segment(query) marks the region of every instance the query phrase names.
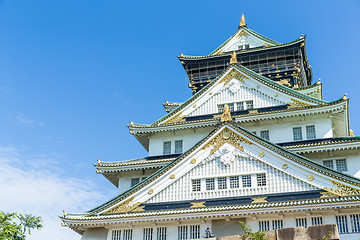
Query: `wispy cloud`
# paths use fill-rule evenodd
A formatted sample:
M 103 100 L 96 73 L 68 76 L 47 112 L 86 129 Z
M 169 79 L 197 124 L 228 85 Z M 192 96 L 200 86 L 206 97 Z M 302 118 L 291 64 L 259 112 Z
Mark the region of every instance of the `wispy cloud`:
M 10 121 L 22 126 L 29 127 L 33 127 L 31 128 L 38 127 L 42 127 L 45 125 L 44 123 L 40 121 L 36 121 L 29 118 L 22 113 L 14 113 L 10 115 L 9 119 Z
M 67 178 L 57 173 L 52 166 L 40 168 L 36 168 L 26 162 L 31 159 L 33 162 L 34 156 L 26 156 L 13 147 L 4 147 L 0 146 L 0 161 L 2 165 L 0 177 L 0 186 L 1 191 L 0 198 L 0 210 L 8 212 L 30 213 L 34 215 L 42 216 L 44 228 L 40 231 L 34 230 L 32 235 L 26 239 L 33 240 L 61 240 L 80 239 L 81 236 L 67 228 L 61 227 L 61 222 L 57 216 L 62 214 L 62 210 L 66 210 L 69 212 L 82 212 L 90 209 L 108 198 L 105 194 L 98 191 L 91 186 L 97 185 L 79 178 Z

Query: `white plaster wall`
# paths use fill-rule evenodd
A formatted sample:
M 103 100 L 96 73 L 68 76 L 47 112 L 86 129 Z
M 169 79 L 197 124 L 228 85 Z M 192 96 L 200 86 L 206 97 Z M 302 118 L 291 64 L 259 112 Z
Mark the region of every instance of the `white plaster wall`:
M 163 141 L 171 141 L 172 144 L 171 149 L 173 155 L 175 152 L 175 140 L 183 140 L 183 152 L 187 151 L 192 147 L 198 142 L 207 136 L 214 128 L 201 128 L 195 130 L 191 129 L 187 130 L 181 130 L 169 132 L 165 132 L 153 134 L 150 138 L 149 143 L 149 156 L 163 155 Z
M 158 170 L 156 169 L 150 169 L 148 170 L 134 171 L 124 172 L 120 173 L 119 176 L 118 193 L 120 194 L 124 192 L 129 189 L 130 189 L 131 185 L 131 179 L 134 178 L 143 178 L 143 179 L 149 176 L 156 171 Z
M 94 228 L 90 229 L 87 229 L 82 236 L 81 240 L 106 240 L 107 238 L 108 231 L 104 228 Z
M 326 118 L 318 119 L 314 118 L 310 118 L 302 121 L 300 119 L 289 122 L 277 123 L 274 121 L 272 121 L 272 124 L 263 124 L 260 122 L 259 126 L 250 126 L 246 129 L 252 132 L 256 130 L 256 135 L 260 136 L 260 131 L 265 130 L 269 130 L 270 141 L 276 143 L 289 142 L 293 141 L 293 127 L 297 127 L 301 126 L 302 130 L 303 140 L 306 140 L 306 125 L 315 125 L 316 138 L 328 138 L 333 137 L 332 127 L 330 119 Z

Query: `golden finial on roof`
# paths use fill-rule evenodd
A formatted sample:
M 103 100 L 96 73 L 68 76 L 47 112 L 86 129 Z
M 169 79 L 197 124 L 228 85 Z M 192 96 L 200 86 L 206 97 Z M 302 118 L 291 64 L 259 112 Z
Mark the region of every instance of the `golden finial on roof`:
M 232 119 L 231 112 L 230 114 L 230 109 L 228 105 L 229 104 L 226 104 L 224 109 L 223 113 L 220 118 L 220 121 L 223 122 L 231 121 Z
M 63 209 L 63 216 L 66 216 L 67 214 Z
M 300 39 L 303 39 L 304 37 L 303 33 L 302 35 L 301 33 Z
M 234 64 L 237 63 L 237 59 L 235 50 L 233 50 L 233 52 L 231 56 L 230 63 L 230 64 Z
M 130 126 L 133 126 L 135 124 L 130 120 L 129 119 Z
M 350 137 L 354 137 L 355 136 L 353 130 L 350 129 Z
M 342 98 L 344 100 L 348 99 L 347 98 L 347 95 L 346 92 Z
M 242 12 L 242 16 L 240 22 L 240 27 L 246 26 L 244 14 Z
M 98 159 L 97 158 L 97 163 L 100 164 L 100 160 Z
M 318 85 L 322 84 L 321 83 L 321 80 L 320 77 L 316 83 Z

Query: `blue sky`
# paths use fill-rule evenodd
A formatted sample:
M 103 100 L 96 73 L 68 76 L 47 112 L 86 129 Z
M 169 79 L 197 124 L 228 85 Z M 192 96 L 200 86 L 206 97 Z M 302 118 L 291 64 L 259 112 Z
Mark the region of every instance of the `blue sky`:
M 252 29 L 279 42 L 288 42 L 296 39 L 302 34 L 307 34 L 307 54 L 314 73 L 314 80 L 320 78 L 324 83 L 324 99 L 331 100 L 341 98 L 345 92 L 350 98 L 350 124 L 356 135 L 360 135 L 360 112 L 358 107 L 360 103 L 358 68 L 360 52 L 360 5 L 359 1 L 258 1 L 166 1 L 64 0 L 58 1 L 36 0 L 31 1 L 1 0 L 0 5 L 0 157 L 7 172 L 0 177 L 0 183 L 4 183 L 11 197 L 0 196 L 3 205 L 0 210 L 30 212 L 43 215 L 46 219 L 45 229 L 34 234 L 33 239 L 46 239 L 46 235 L 57 232 L 61 233 L 59 239 L 80 238 L 69 230 L 58 229 L 60 222 L 56 217 L 64 208 L 70 212 L 87 210 L 107 200 L 116 194 L 116 189 L 100 175 L 96 174 L 93 165 L 97 158 L 105 161 L 122 160 L 146 156 L 146 152 L 125 127 L 129 120 L 138 123 L 151 123 L 165 114 L 161 103 L 165 100 L 174 101 L 185 101 L 191 94 L 185 79 L 185 73 L 176 56 L 180 53 L 192 55 L 207 55 L 236 31 L 243 11 L 248 25 Z M 34 204 L 24 207 L 31 200 Z

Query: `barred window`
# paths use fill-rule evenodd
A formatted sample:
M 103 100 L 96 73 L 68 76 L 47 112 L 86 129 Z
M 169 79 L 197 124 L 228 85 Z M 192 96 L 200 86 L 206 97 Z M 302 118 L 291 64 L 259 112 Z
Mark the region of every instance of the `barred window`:
M 236 103 L 236 105 L 237 109 L 235 110 L 240 111 L 244 110 L 244 102 L 240 102 Z
M 310 126 L 306 126 L 306 131 L 307 139 L 314 139 L 316 138 L 315 125 L 308 125 Z
M 344 159 L 336 159 L 336 165 L 337 171 L 344 172 L 348 171 L 347 170 L 347 167 L 346 160 Z
M 152 240 L 153 238 L 153 228 L 144 228 L 143 240 Z
M 164 240 L 168 239 L 166 238 L 167 234 L 166 235 L 167 230 L 166 227 L 158 227 L 157 230 L 157 240 Z
M 230 179 L 230 188 L 239 188 L 239 177 L 237 176 L 231 176 Z
M 163 144 L 163 154 L 171 154 L 171 141 L 164 141 Z
M 218 178 L 218 189 L 227 189 L 227 184 L 226 177 L 222 177 L 224 178 Z
M 321 217 L 312 217 L 311 219 L 312 225 L 322 225 L 323 223 L 323 218 Z
M 305 218 L 296 218 L 296 227 L 302 227 L 307 228 L 307 219 Z
M 113 230 L 112 233 L 112 240 L 121 240 L 121 230 Z
M 253 109 L 253 101 L 246 101 L 246 109 Z
M 131 178 L 131 187 L 135 186 L 137 184 L 140 182 L 140 178 Z
M 192 191 L 196 192 L 201 191 L 201 180 L 199 179 L 195 179 L 197 180 L 192 180 Z
M 303 139 L 302 136 L 302 128 L 300 127 L 293 127 L 293 137 L 294 141 L 299 141 Z
M 340 234 L 344 233 L 348 233 L 348 231 L 347 216 L 345 215 L 340 215 L 336 216 L 336 221 L 338 229 Z
M 175 153 L 182 153 L 183 149 L 183 140 L 176 140 L 175 143 Z
M 215 179 L 213 178 L 209 179 L 206 179 L 206 190 L 215 190 Z
M 178 226 L 178 240 L 184 240 L 189 238 L 187 238 L 188 236 L 187 237 L 188 233 L 188 226 Z
M 190 234 L 189 239 L 199 239 L 200 237 L 200 225 L 190 225 Z
M 218 112 L 222 113 L 224 111 L 225 105 L 223 104 L 219 104 L 218 107 Z
M 329 168 L 334 169 L 334 167 L 333 160 L 323 160 L 323 165 Z
M 126 229 L 124 230 L 123 231 L 123 240 L 132 240 L 132 229 Z
M 352 230 L 353 234 L 355 232 L 360 232 L 360 214 L 351 214 L 350 217 Z
M 259 231 L 268 231 L 270 230 L 269 225 L 270 225 L 268 220 L 264 221 L 259 221 Z
M 269 130 L 262 130 L 264 131 L 260 131 L 260 137 L 266 140 L 270 140 L 269 135 Z
M 229 103 L 228 105 L 229 107 L 229 109 L 232 113 L 234 110 L 234 103 Z
M 272 220 L 272 224 L 273 230 L 274 230 L 278 229 L 283 228 L 283 220 Z
M 255 175 L 257 176 L 257 186 L 266 186 L 266 174 L 264 173 L 263 174 L 259 174 Z
M 251 187 L 251 175 L 243 175 L 242 178 L 243 187 L 245 188 L 246 187 Z

